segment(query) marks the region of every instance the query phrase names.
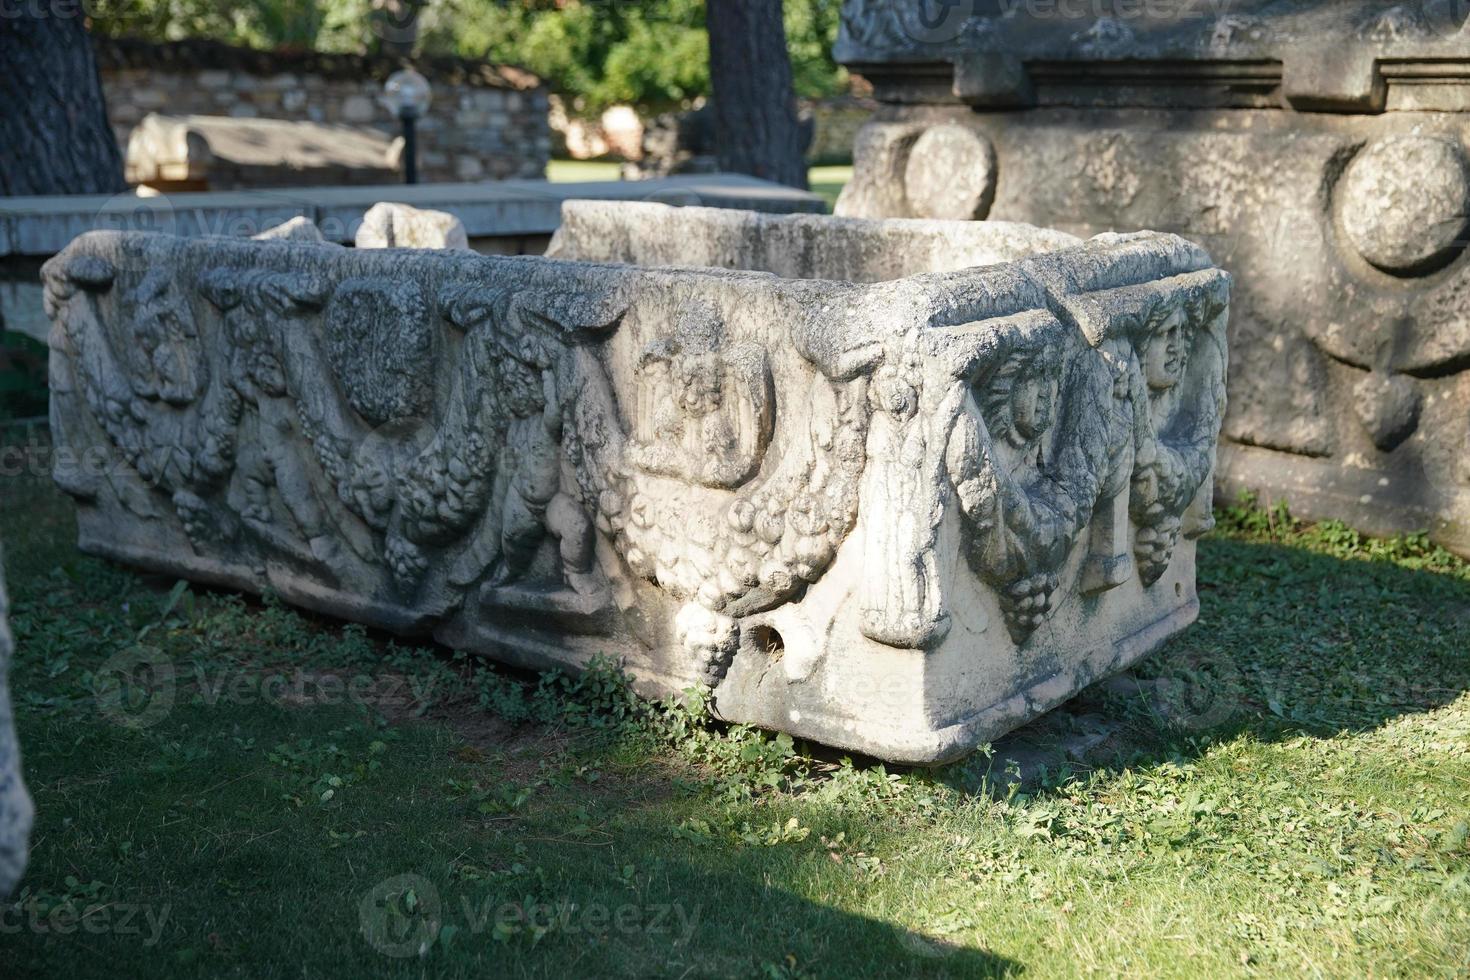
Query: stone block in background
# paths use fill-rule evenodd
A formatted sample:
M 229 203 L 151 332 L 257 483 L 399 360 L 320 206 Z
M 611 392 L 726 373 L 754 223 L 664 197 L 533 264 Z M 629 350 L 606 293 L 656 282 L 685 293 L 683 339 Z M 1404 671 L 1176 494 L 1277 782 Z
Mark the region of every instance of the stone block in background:
M 15 731 L 8 677 L 13 650 L 13 643 L 7 620 L 8 606 L 3 573 L 3 554 L 0 554 L 0 901 L 9 896 L 22 877 L 27 863 L 29 838 L 34 816 L 34 806 L 22 779 L 20 753 Z
M 1085 236 L 1110 229 L 1153 228 L 1178 233 L 1203 245 L 1237 279 L 1230 338 L 1234 356 L 1218 478 L 1223 495 L 1249 489 L 1310 519 L 1338 518 L 1376 535 L 1427 530 L 1443 545 L 1470 556 L 1470 262 L 1464 255 L 1469 205 L 1470 7 L 1437 1 L 1391 5 L 1363 0 L 1247 0 L 1226 5 L 1195 3 L 1019 6 L 1005 16 L 984 5 L 952 4 L 937 12 L 889 0 L 847 0 L 835 57 L 871 82 L 882 108 L 856 141 L 856 171 L 837 207 L 838 214 L 865 217 L 985 218 L 1041 224 Z
M 126 149 L 126 180 L 164 192 L 222 190 L 248 187 L 388 184 L 398 179 L 399 140 L 367 127 L 288 120 L 195 115 L 173 116 L 150 113 L 131 132 Z
M 107 459 L 108 465 L 55 474 L 76 501 L 83 550 L 217 586 L 273 591 L 290 603 L 526 665 L 578 669 L 600 654 L 616 658 L 649 695 L 710 685 L 717 714 L 901 762 L 934 763 L 959 756 L 1138 658 L 1195 618 L 1194 538 L 1209 526 L 1209 481 L 1224 394 L 1227 279 L 1199 248 L 1169 234 L 1105 235 L 1079 245 L 1046 230 L 735 216 L 637 205 L 571 210 L 552 259 L 99 232 L 83 236 L 47 264 L 53 437 L 68 458 Z M 947 272 L 859 256 L 928 237 L 1004 249 L 1011 261 Z M 778 271 L 593 264 L 571 258 L 661 260 L 660 242 L 677 233 L 690 242 L 689 260 Z M 905 277 L 861 284 L 829 278 L 828 269 L 903 272 Z M 796 260 L 781 249 L 821 238 L 826 223 L 838 246 Z M 945 247 L 912 250 L 947 265 Z

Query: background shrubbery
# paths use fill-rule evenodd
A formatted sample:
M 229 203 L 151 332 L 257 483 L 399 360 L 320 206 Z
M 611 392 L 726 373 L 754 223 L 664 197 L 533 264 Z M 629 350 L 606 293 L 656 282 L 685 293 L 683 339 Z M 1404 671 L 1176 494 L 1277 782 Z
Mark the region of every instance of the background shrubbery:
M 578 113 L 594 113 L 611 104 L 624 102 L 655 109 L 667 108 L 707 94 L 709 83 L 703 0 L 433 0 L 420 8 L 418 51 L 521 65 L 544 77 Z M 381 48 L 382 18 L 371 0 L 97 0 L 91 7 L 95 33 L 167 40 L 202 37 L 250 47 L 366 53 Z M 846 73 L 832 61 L 830 50 L 837 34 L 840 0 L 785 0 L 785 22 L 797 93 L 808 98 L 834 94 L 846 88 Z

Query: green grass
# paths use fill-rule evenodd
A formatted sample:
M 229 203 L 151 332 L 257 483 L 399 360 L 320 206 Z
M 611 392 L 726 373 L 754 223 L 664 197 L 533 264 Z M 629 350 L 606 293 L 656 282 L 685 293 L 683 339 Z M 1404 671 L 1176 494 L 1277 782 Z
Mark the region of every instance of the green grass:
M 851 165 L 813 166 L 809 172 L 810 189 L 824 198 L 827 202 L 829 211 L 835 208 L 837 199 L 844 185 L 851 179 L 853 169 Z
M 1367 542 L 1339 525 L 1301 527 L 1280 510 L 1230 509 L 1200 551 L 1203 621 L 1132 672 L 1141 682 L 1208 670 L 1215 700 L 1179 699 L 1167 721 L 1155 699 L 1090 689 L 1061 718 L 1105 717 L 1116 727 L 1079 762 L 1007 779 L 1010 749 L 1046 741 L 1034 732 L 939 772 L 895 771 L 740 728 L 713 726 L 694 708 L 639 704 L 605 671 L 578 682 L 514 675 L 265 603 L 147 578 L 75 553 L 71 505 L 38 481 L 7 479 L 0 521 L 20 647 L 14 678 L 28 777 L 40 811 L 26 891 L 0 922 L 3 976 L 354 977 L 618 976 L 723 977 L 1463 975 L 1470 966 L 1470 568 L 1417 538 Z M 141 649 L 176 674 L 118 690 L 115 657 Z M 375 693 L 343 701 L 322 675 L 372 679 Z
M 547 167 L 547 180 L 554 182 L 616 181 L 621 179 L 620 163 L 616 161 L 594 160 L 550 160 Z

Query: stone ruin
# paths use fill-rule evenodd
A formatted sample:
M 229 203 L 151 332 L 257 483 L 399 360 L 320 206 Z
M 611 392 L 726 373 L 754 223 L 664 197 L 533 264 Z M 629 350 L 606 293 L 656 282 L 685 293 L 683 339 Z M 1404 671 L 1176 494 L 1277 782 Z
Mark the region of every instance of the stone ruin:
M 1218 476 L 1222 493 L 1255 490 L 1268 502 L 1285 499 L 1300 517 L 1341 519 L 1375 535 L 1423 530 L 1460 554 L 1470 555 L 1470 267 L 1464 253 L 1470 198 L 1465 112 L 1470 108 L 1470 6 L 1451 0 L 1269 0 L 998 4 L 994 0 L 933 4 L 895 0 L 846 0 L 835 57 L 871 82 L 882 107 L 857 140 L 855 170 L 837 213 L 872 218 L 1000 219 L 1035 223 L 1086 235 L 1111 229 L 1153 228 L 1179 233 L 1203 245 L 1239 282 L 1230 331 L 1235 359 Z
M 7 620 L 8 607 L 3 574 L 3 556 L 0 556 L 0 900 L 7 898 L 19 882 L 27 863 L 29 837 L 34 815 L 33 804 L 22 779 L 20 754 L 16 736 L 9 690 L 8 675 L 13 649 L 13 643 Z
M 535 668 L 581 669 L 599 654 L 617 660 L 645 695 L 709 687 L 715 714 L 908 764 L 952 760 L 1139 658 L 1196 618 L 1195 538 L 1211 526 L 1211 477 L 1225 397 L 1228 279 L 1199 247 L 1170 234 L 1102 234 L 1088 241 L 1020 225 L 756 215 L 659 205 L 571 202 L 548 259 L 93 231 L 77 239 L 43 269 L 51 333 L 52 429 L 62 457 L 106 462 L 56 470 L 57 482 L 76 499 L 83 550 L 210 585 L 273 593 L 299 606 Z

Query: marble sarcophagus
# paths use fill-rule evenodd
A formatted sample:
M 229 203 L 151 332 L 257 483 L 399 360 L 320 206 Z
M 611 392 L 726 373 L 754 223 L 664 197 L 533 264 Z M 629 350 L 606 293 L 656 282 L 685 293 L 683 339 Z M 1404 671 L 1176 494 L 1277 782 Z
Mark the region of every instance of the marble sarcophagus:
M 599 654 L 617 659 L 646 694 L 709 685 L 717 714 L 906 763 L 951 760 L 1131 662 L 1195 619 L 1194 539 L 1210 525 L 1210 485 L 1225 388 L 1228 279 L 1200 248 L 1168 234 L 1103 235 L 1086 242 L 1021 225 L 764 216 L 647 204 L 572 203 L 548 259 L 104 232 L 81 236 L 43 270 L 52 330 L 52 427 L 63 458 L 100 464 L 57 468 L 56 479 L 77 501 L 83 550 L 216 585 L 273 593 L 303 607 L 531 666 L 577 669 Z

